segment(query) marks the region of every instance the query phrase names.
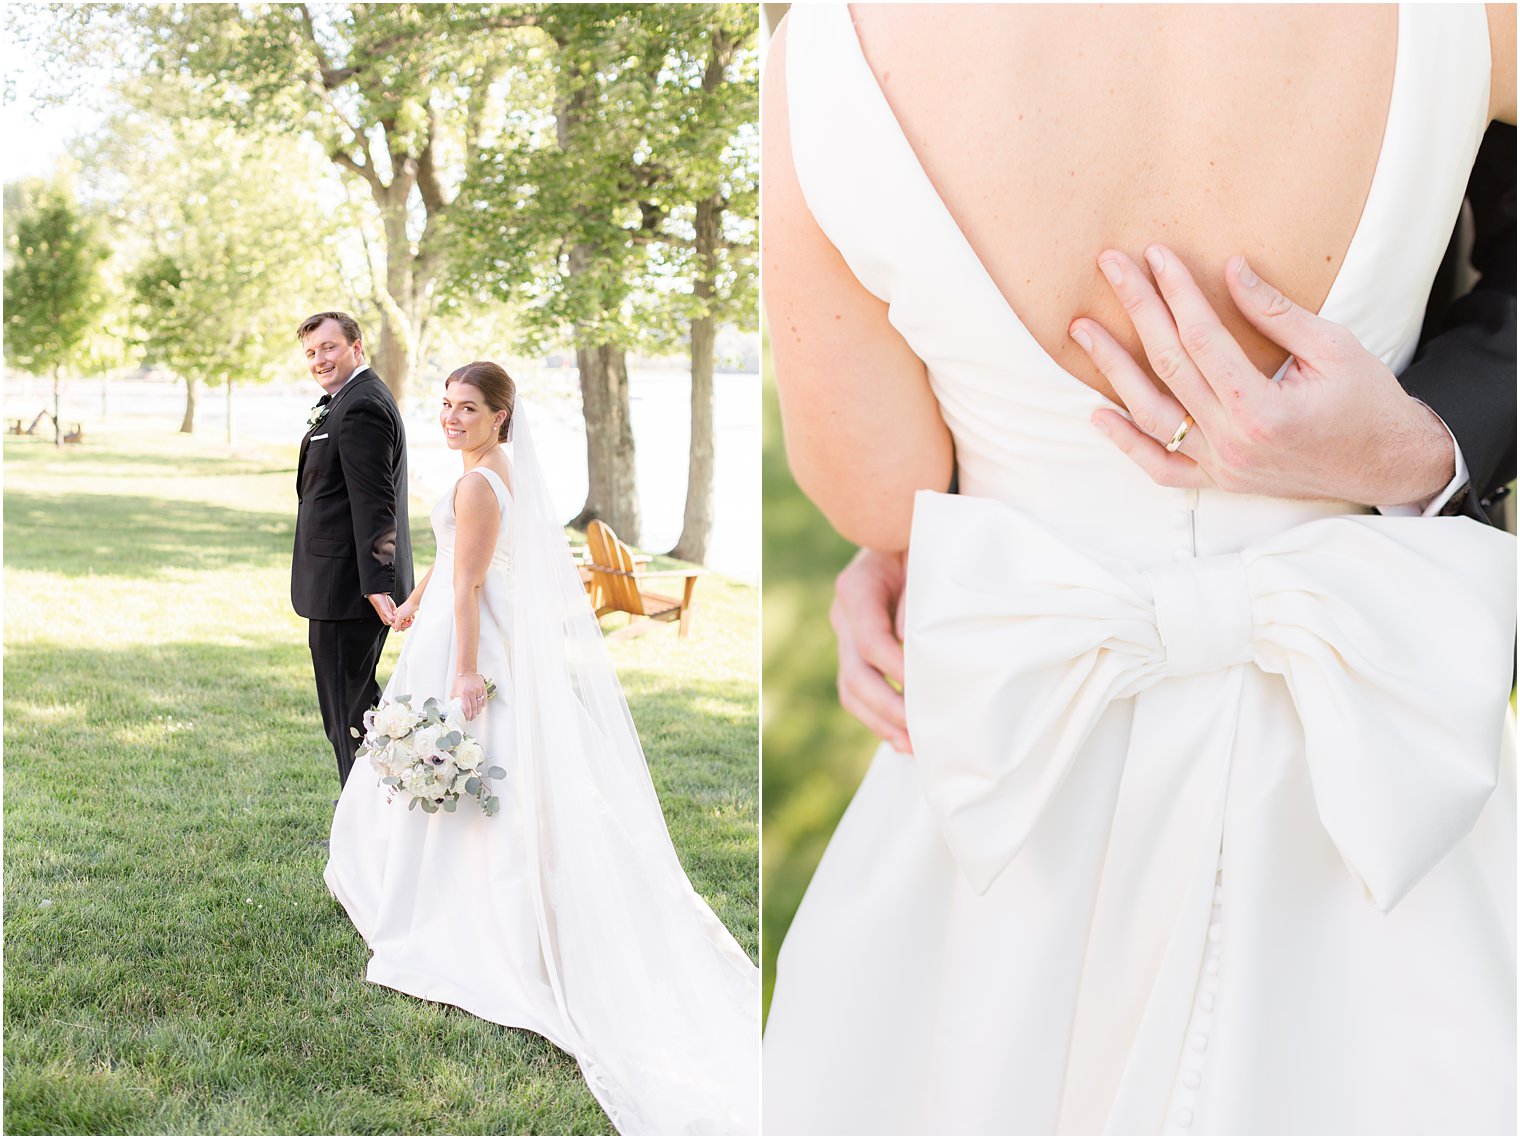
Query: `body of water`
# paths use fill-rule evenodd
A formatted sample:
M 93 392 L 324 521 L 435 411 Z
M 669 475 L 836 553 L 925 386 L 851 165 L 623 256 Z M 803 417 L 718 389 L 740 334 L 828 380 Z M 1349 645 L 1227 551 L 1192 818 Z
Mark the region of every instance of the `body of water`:
M 715 380 L 715 457 L 714 522 L 706 564 L 716 572 L 757 583 L 760 571 L 760 383 L 758 374 L 720 373 Z M 630 392 L 643 530 L 638 544 L 654 553 L 669 549 L 680 537 L 685 500 L 689 439 L 690 376 L 682 370 L 643 369 L 630 371 Z M 518 373 L 519 395 L 529 411 L 553 501 L 564 520 L 575 516 L 583 505 L 587 488 L 585 431 L 575 370 L 542 368 Z M 66 424 L 83 422 L 87 436 L 92 425 L 128 426 L 137 423 L 174 431 L 183 414 L 183 385 L 177 382 L 131 379 L 106 383 L 104 412 L 101 381 L 76 380 L 65 383 L 61 415 Z M 307 380 L 234 388 L 232 410 L 233 442 L 298 443 L 320 388 Z M 460 471 L 460 458 L 445 447 L 436 415 L 441 386 L 436 393 L 411 400 L 405 410 L 413 494 L 429 502 L 447 492 Z M 6 417 L 29 420 L 51 404 L 50 383 L 21 378 L 5 382 Z M 195 434 L 206 440 L 226 439 L 228 412 L 224 388 L 201 389 Z

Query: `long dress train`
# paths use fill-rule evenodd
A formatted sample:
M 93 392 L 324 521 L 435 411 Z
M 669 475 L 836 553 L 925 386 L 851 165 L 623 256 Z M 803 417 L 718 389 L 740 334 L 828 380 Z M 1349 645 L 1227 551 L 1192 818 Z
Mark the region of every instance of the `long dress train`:
M 512 455 L 517 501 L 495 473 L 479 467 L 463 477 L 485 477 L 499 498 L 502 528 L 480 598 L 479 668 L 500 690 L 469 728 L 507 777 L 499 781 L 500 813 L 489 818 L 468 800 L 454 814 L 427 814 L 390 802 L 362 760 L 347 783 L 335 813 L 325 880 L 373 951 L 366 978 L 421 998 L 453 1004 L 487 1020 L 537 1031 L 577 1058 L 590 1088 L 620 1132 L 638 1134 L 743 1134 L 758 1129 L 758 985 L 756 968 L 687 880 L 672 847 L 638 741 L 560 529 L 551 520 L 520 406 L 514 419 Z M 455 529 L 452 489 L 432 511 L 438 561 L 384 697 L 446 698 L 454 669 L 453 560 Z

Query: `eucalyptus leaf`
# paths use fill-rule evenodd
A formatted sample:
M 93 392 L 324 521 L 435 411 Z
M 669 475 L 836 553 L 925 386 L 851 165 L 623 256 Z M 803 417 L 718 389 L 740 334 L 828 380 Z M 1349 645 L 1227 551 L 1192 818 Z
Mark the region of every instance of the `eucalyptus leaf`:
M 356 739 L 361 738 L 361 733 L 354 727 L 350 725 L 349 731 L 351 736 Z
M 505 778 L 506 774 L 505 770 L 498 766 L 491 766 L 486 773 L 487 777 L 494 779 L 498 779 Z
M 408 810 L 415 809 L 421 800 L 415 797 L 411 799 L 408 805 Z
M 438 812 L 438 805 L 430 799 L 425 798 L 419 800 L 425 812 L 430 814 Z
M 466 781 L 465 788 L 466 794 L 475 795 L 479 793 L 481 786 L 481 782 L 478 777 L 472 776 Z
M 489 816 L 496 814 L 499 809 L 499 798 L 495 796 L 491 796 L 486 801 L 484 807 L 484 812 Z
M 456 811 L 457 807 L 457 799 L 453 798 L 447 798 L 442 805 L 442 809 L 447 812 L 452 813 Z

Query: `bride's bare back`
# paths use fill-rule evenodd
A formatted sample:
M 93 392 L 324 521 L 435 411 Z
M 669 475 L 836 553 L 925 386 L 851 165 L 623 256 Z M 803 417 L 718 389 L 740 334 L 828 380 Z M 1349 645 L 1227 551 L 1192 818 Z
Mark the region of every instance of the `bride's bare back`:
M 1383 6 L 995 6 L 858 5 L 852 9 L 861 48 L 916 157 L 1006 300 L 1043 349 L 1076 378 L 1113 399 L 1112 389 L 1066 333 L 1074 316 L 1095 317 L 1139 357 L 1140 345 L 1096 265 L 1102 249 L 1119 249 L 1139 262 L 1145 245 L 1160 241 L 1180 254 L 1257 367 L 1271 373 L 1286 356 L 1239 317 L 1223 286 L 1222 267 L 1237 252 L 1298 302 L 1316 310 L 1327 295 L 1357 226 L 1379 157 L 1392 89 L 1398 33 L 1398 10 Z M 804 486 L 847 534 L 869 544 L 898 545 L 905 537 L 909 490 L 948 482 L 951 447 L 918 361 L 885 322 L 885 306 L 862 289 L 807 214 L 791 165 L 780 59 L 770 60 L 765 97 L 765 289 L 793 465 Z M 1495 73 L 1495 92 L 1513 91 L 1512 16 L 1507 87 Z

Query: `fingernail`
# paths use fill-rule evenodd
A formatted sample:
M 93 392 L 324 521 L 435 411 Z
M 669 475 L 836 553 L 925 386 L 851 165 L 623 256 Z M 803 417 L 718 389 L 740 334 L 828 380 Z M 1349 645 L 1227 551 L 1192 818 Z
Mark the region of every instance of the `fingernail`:
M 1104 418 L 1094 416 L 1091 421 L 1095 427 L 1107 436 L 1111 435 L 1110 427 Z
M 1249 288 L 1258 284 L 1258 279 L 1243 257 L 1236 257 L 1236 274 L 1242 285 Z
M 1122 269 L 1116 259 L 1108 259 L 1100 260 L 1099 265 L 1101 270 L 1112 286 L 1121 285 L 1123 278 Z
M 1069 331 L 1069 335 L 1082 347 L 1084 351 L 1091 353 L 1093 349 L 1093 344 L 1091 338 L 1081 326 L 1073 326 Z
M 1165 259 L 1159 247 L 1151 246 L 1145 252 L 1145 256 L 1146 260 L 1153 272 L 1159 274 L 1165 269 Z

